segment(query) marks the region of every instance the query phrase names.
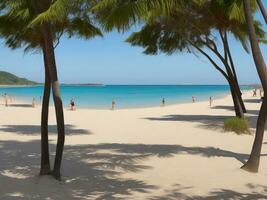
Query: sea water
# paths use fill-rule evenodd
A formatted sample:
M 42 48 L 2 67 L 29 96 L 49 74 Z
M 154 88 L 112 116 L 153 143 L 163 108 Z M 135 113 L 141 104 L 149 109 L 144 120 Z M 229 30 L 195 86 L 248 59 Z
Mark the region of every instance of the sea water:
M 198 101 L 208 100 L 210 98 L 208 97 L 217 98 L 224 95 L 230 94 L 229 86 L 225 85 L 113 85 L 99 86 L 77 85 L 62 85 L 60 88 L 62 98 L 64 106 L 68 106 L 71 99 L 73 98 L 77 107 L 84 108 L 89 108 L 106 109 L 111 107 L 111 103 L 114 98 L 117 108 L 127 108 L 148 107 L 159 106 L 164 98 L 167 106 L 169 104 L 192 102 L 192 96 L 196 97 Z M 0 87 L 0 94 L 8 93 L 14 100 L 22 100 L 30 104 L 34 97 L 38 104 L 42 101 L 43 86 L 33 86 L 31 87 Z M 242 90 L 247 90 L 252 89 L 248 86 L 241 86 Z

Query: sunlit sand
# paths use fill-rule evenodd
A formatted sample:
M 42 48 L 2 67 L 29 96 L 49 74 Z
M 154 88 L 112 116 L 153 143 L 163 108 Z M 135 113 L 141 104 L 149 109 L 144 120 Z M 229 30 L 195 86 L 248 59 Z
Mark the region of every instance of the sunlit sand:
M 266 183 L 267 177 L 267 145 L 263 144 L 260 172 L 256 174 L 251 174 L 240 169 L 243 162 L 249 157 L 254 135 L 240 135 L 223 131 L 222 127 L 224 119 L 233 115 L 231 96 L 228 96 L 214 101 L 211 109 L 208 100 L 203 102 L 180 104 L 162 107 L 114 110 L 92 110 L 78 109 L 74 111 L 65 110 L 65 118 L 67 135 L 62 167 L 63 181 L 59 182 L 50 177 L 39 177 L 40 151 L 40 104 L 35 109 L 16 102 L 16 106 L 7 107 L 0 105 L 1 118 L 0 133 L 0 199 L 114 199 L 147 199 L 151 200 L 168 199 L 261 199 L 266 199 L 267 191 Z M 260 103 L 259 97 L 252 97 L 252 92 L 246 92 L 244 97 L 248 111 L 247 117 L 249 118 L 253 133 Z M 53 162 L 56 139 L 55 114 L 52 107 L 50 113 L 50 140 L 51 162 Z

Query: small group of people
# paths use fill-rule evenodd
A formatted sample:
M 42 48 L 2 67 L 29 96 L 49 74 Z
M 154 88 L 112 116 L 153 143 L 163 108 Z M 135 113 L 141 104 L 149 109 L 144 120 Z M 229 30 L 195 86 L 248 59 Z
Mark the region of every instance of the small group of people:
M 7 107 L 11 105 L 9 104 L 11 104 L 13 99 L 12 99 L 11 95 L 10 95 L 6 93 L 2 94 L 4 95 L 0 95 L 2 96 L 4 100 L 4 105 Z M 34 97 L 32 100 L 32 104 L 31 104 L 34 109 L 36 106 L 36 101 Z
M 70 110 L 73 111 L 75 110 L 75 103 L 73 97 L 70 101 Z M 111 104 L 111 110 L 115 110 L 116 106 L 116 102 L 113 98 Z M 166 104 L 166 102 L 165 98 L 162 98 L 161 105 L 163 108 Z M 212 103 L 213 101 L 212 97 L 209 97 L 209 106 L 212 107 Z M 192 98 L 192 102 L 195 103 L 196 101 L 196 97 L 193 96 Z M 34 104 L 35 98 L 33 101 L 33 107 L 35 107 Z
M 213 100 L 212 97 L 209 97 L 209 106 L 212 107 Z M 163 97 L 161 106 L 164 107 L 166 104 L 165 97 L 164 99 Z M 197 99 L 195 96 L 192 96 L 192 103 L 194 103 L 198 100 Z

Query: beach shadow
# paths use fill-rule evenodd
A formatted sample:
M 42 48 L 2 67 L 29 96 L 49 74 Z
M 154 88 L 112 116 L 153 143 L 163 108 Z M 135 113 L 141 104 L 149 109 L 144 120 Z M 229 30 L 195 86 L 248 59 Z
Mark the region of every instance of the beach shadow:
M 40 157 L 40 141 L 21 142 L 13 141 L 7 141 L 5 142 L 0 142 L 0 179 L 2 187 L 0 187 L 0 199 L 10 200 L 13 199 L 52 199 L 57 200 L 64 199 L 125 199 L 124 196 L 130 196 L 132 192 L 138 192 L 143 193 L 150 189 L 154 189 L 157 187 L 147 184 L 141 180 L 129 179 L 120 177 L 121 172 L 116 169 L 127 170 L 142 169 L 146 166 L 136 164 L 138 159 L 134 154 L 128 158 L 122 154 L 114 155 L 111 153 L 104 153 L 96 152 L 96 150 L 101 150 L 101 148 L 86 146 L 75 147 L 67 146 L 64 152 L 63 164 L 62 165 L 63 181 L 59 182 L 47 177 L 38 177 Z M 50 145 L 50 149 L 53 155 L 55 151 L 55 145 Z M 54 156 L 51 157 L 51 161 L 53 161 Z
M 15 107 L 28 108 L 33 108 L 31 104 L 9 104 L 8 107 Z
M 219 105 L 221 106 L 213 106 L 212 109 L 221 109 L 225 110 L 234 111 L 234 106 L 223 106 Z
M 267 188 L 267 187 L 262 185 L 247 184 L 246 187 L 252 192 L 245 192 L 243 193 L 232 190 L 224 189 L 217 189 L 216 191 L 212 191 L 208 194 L 205 196 L 190 196 L 186 194 L 182 191 L 187 188 L 184 188 L 178 184 L 176 184 L 172 190 L 167 192 L 167 194 L 160 196 L 151 197 L 150 200 L 176 200 L 180 199 L 185 200 L 219 200 L 217 199 L 224 200 L 250 200 L 263 199 L 267 199 L 267 194 L 266 196 Z M 265 194 L 258 192 L 259 190 L 264 191 Z
M 262 99 L 245 99 L 244 102 L 247 103 L 262 103 Z
M 0 127 L 0 132 L 3 132 L 12 133 L 26 135 L 40 135 L 41 127 L 40 125 L 3 125 L 1 126 Z M 68 125 L 65 125 L 65 129 L 66 135 L 85 135 L 92 134 L 91 132 L 85 129 L 79 129 L 75 128 L 75 126 L 66 124 Z M 49 125 L 48 130 L 49 130 L 49 134 L 57 134 L 57 126 L 55 125 Z
M 211 108 L 214 109 L 221 109 L 225 110 L 234 111 L 234 107 L 232 106 L 215 106 Z M 247 109 L 247 113 L 246 114 L 254 115 L 258 115 L 259 111 L 260 110 L 251 110 Z
M 127 172 L 136 173 L 145 170 L 150 170 L 152 166 L 146 165 L 142 162 L 153 157 L 164 158 L 172 156 L 188 154 L 206 157 L 215 157 L 232 158 L 243 162 L 248 158 L 248 154 L 237 153 L 212 147 L 187 147 L 180 145 L 157 145 L 135 144 L 116 144 L 118 143 L 89 145 L 69 146 L 65 146 L 63 161 L 62 165 L 63 181 L 59 182 L 47 177 L 38 177 L 40 158 L 40 141 L 35 140 L 26 142 L 10 141 L 0 141 L 0 182 L 4 187 L 0 187 L 0 199 L 58 199 L 83 199 L 87 198 L 92 199 L 132 199 L 134 194 L 139 193 L 145 193 L 153 195 L 153 190 L 158 190 L 157 186 L 149 184 L 141 180 L 133 178 L 126 178 L 121 175 Z M 56 148 L 55 145 L 51 144 L 50 149 L 53 156 Z M 51 163 L 55 157 L 51 156 Z M 156 197 L 153 199 L 162 199 Z
M 229 117 L 230 116 L 216 115 L 165 115 L 167 116 L 159 117 L 151 117 L 145 118 L 145 119 L 153 121 L 171 121 L 190 122 L 195 122 L 200 123 L 199 127 L 210 129 L 216 129 L 214 130 L 221 129 L 223 124 L 223 123 L 225 119 Z
M 167 116 L 157 117 L 148 117 L 143 119 L 145 119 L 153 121 L 173 121 L 188 122 L 192 122 L 199 123 L 197 127 L 206 129 L 219 130 L 223 131 L 223 128 L 224 120 L 232 116 L 218 115 L 165 115 Z M 255 129 L 256 127 L 258 116 L 259 111 L 257 110 L 247 110 L 247 114 L 246 118 L 248 119 L 250 128 Z M 226 109 L 223 105 L 224 108 L 220 107 L 218 108 L 221 109 Z M 265 130 L 267 130 L 267 124 L 266 122 Z M 231 109 L 230 106 L 228 109 Z

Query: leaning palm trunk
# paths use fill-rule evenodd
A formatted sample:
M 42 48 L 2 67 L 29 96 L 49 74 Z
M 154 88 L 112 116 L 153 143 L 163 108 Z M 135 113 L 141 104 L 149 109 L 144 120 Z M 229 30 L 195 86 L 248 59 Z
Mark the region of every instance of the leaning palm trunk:
M 228 39 L 228 35 L 227 32 L 224 32 L 224 37 L 222 34 L 222 40 L 224 45 L 225 51 L 227 57 L 225 58 L 229 57 L 230 65 L 229 63 L 230 69 L 230 74 L 233 78 L 234 82 L 233 82 L 235 89 L 236 87 L 237 96 L 241 105 L 243 112 L 243 113 L 247 113 L 247 112 L 242 96 L 242 94 L 238 80 L 237 74 L 235 69 L 235 65 L 232 56 L 231 51 L 229 45 Z
M 44 52 L 42 52 L 46 55 L 46 59 L 52 86 L 53 99 L 54 99 L 56 115 L 57 125 L 58 135 L 55 160 L 53 171 L 52 174 L 56 179 L 60 179 L 61 176 L 60 171 L 63 153 L 64 148 L 65 136 L 64 118 L 63 107 L 61 98 L 60 93 L 58 80 L 57 73 L 55 57 L 54 50 L 53 41 L 52 37 L 50 24 L 47 22 L 42 24 L 42 32 L 44 40 Z
M 230 88 L 231 94 L 233 101 L 235 113 L 236 117 L 240 118 L 244 118 L 244 114 L 240 100 L 239 96 L 238 98 L 238 93 L 237 88 L 233 85 L 235 85 L 234 80 L 233 80 L 229 78 L 229 80 L 228 80 Z
M 41 124 L 41 164 L 40 175 L 47 175 L 51 173 L 49 155 L 49 150 L 48 131 L 48 124 L 49 104 L 51 87 L 51 83 L 49 75 L 48 68 L 46 60 L 46 54 L 43 54 L 44 58 L 45 76 L 45 81 L 43 98 L 42 105 Z
M 230 89 L 232 98 L 233 100 L 234 108 L 236 117 L 243 118 L 244 118 L 244 113 L 240 102 L 240 98 L 238 96 L 238 90 L 236 86 L 235 87 L 235 82 L 230 67 L 224 60 L 220 55 L 218 52 L 213 49 L 211 49 L 224 63 L 226 70 L 226 72 L 220 68 L 212 58 L 211 56 L 210 56 L 203 50 L 192 42 L 193 41 L 188 40 L 189 43 L 193 46 L 203 55 L 208 59 L 215 68 L 218 71 L 222 74 L 229 84 Z
M 234 105 L 235 113 L 236 113 L 236 117 L 240 118 L 244 118 L 244 111 L 242 107 L 242 103 L 240 102 L 243 102 L 242 98 L 240 96 L 240 90 L 238 85 L 237 87 L 237 84 L 233 74 L 228 64 L 226 64 L 225 67 L 227 72 L 228 78 L 228 80 L 227 78 L 230 88 Z
M 233 74 L 232 72 L 233 80 L 233 87 L 235 88 L 236 94 L 241 106 L 242 110 L 243 113 L 247 113 L 247 112 L 242 96 L 242 94 L 239 83 L 238 82 L 236 74 L 234 67 L 233 68 Z
M 266 24 L 267 24 L 267 13 L 261 0 L 257 0 L 257 3 L 259 7 L 261 12 Z
M 242 93 L 238 82 L 236 82 L 234 83 L 238 94 L 237 95 L 238 98 L 241 105 L 241 106 L 243 113 L 247 113 L 247 110 L 245 106 L 244 101 L 242 97 Z
M 263 87 L 264 93 L 267 94 L 267 76 L 266 65 L 259 46 L 258 40 L 255 29 L 254 24 L 250 2 L 250 0 L 243 0 L 244 5 L 244 9 L 250 40 L 252 52 L 257 71 Z M 260 157 L 262 145 L 264 134 L 265 126 L 267 115 L 267 99 L 265 94 L 260 110 L 257 122 L 256 130 L 256 134 L 249 160 L 241 167 L 245 170 L 252 172 L 258 172 L 260 160 Z

